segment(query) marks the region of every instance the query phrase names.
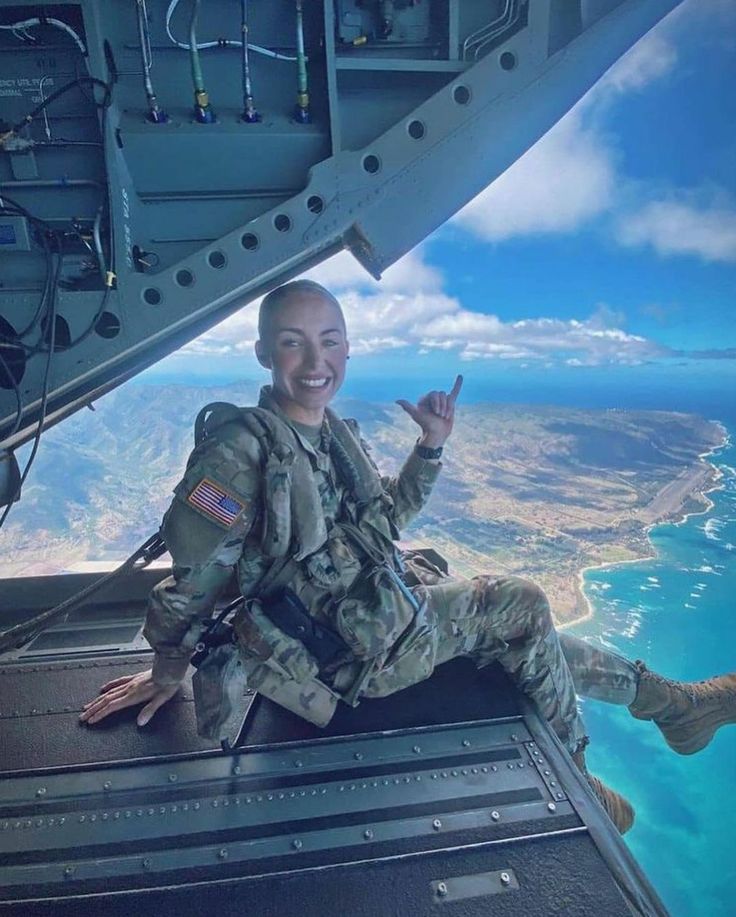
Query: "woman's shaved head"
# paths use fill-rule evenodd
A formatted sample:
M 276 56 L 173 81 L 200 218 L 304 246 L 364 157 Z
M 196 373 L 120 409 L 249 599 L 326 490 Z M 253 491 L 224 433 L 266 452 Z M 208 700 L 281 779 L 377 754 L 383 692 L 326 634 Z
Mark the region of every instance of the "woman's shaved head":
M 339 302 L 333 294 L 317 282 L 305 279 L 299 279 L 285 284 L 273 290 L 266 295 L 260 305 L 258 321 L 258 331 L 260 340 L 265 342 L 270 339 L 273 317 L 283 306 L 296 300 L 305 301 L 312 299 L 326 301 L 332 304 L 339 312 L 343 327 L 345 330 L 345 319 Z

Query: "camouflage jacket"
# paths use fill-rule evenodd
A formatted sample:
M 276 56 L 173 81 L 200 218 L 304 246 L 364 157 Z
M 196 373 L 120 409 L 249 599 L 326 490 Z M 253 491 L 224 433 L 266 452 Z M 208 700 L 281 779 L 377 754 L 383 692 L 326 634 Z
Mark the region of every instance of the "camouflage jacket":
M 151 595 L 144 633 L 155 652 L 153 668 L 155 682 L 164 685 L 182 680 L 204 620 L 210 617 L 217 599 L 235 573 L 241 593 L 247 598 L 258 594 L 258 587 L 275 564 L 283 564 L 285 556 L 296 558 L 289 568 L 288 583 L 314 616 L 337 628 L 359 658 L 385 650 L 406 624 L 406 609 L 397 614 L 390 604 L 397 601 L 373 578 L 360 582 L 367 565 L 366 553 L 347 532 L 358 532 L 366 546 L 401 564 L 392 542 L 426 503 L 442 465 L 411 453 L 396 478 L 380 477 L 354 421 L 342 421 L 331 412 L 323 429 L 323 448 L 317 448 L 287 419 L 264 386 L 258 406 L 284 423 L 274 425 L 283 432 L 264 456 L 263 440 L 237 418 L 221 424 L 194 449 L 161 528 L 173 561 L 172 575 L 160 582 Z M 353 456 L 345 458 L 345 444 Z

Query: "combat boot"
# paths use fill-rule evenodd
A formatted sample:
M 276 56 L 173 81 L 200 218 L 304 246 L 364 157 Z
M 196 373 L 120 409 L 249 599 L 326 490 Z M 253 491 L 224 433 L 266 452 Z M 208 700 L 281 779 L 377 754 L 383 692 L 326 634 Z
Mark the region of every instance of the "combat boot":
M 633 807 L 625 798 L 608 787 L 598 778 L 588 772 L 583 748 L 572 754 L 572 759 L 585 778 L 592 791 L 603 807 L 607 815 L 621 834 L 625 834 L 633 825 L 635 815 Z
M 637 696 L 628 709 L 635 718 L 654 721 L 662 733 L 668 745 L 677 752 L 684 755 L 696 753 L 707 745 L 718 728 L 723 725 L 736 722 L 736 673 L 719 676 L 701 682 L 680 682 L 667 679 L 648 670 L 642 661 L 636 661 L 639 674 Z

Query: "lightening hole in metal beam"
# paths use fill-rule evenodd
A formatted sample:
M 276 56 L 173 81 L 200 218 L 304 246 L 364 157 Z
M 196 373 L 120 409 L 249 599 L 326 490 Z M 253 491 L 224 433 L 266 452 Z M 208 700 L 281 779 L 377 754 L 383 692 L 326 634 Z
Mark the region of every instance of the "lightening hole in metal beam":
M 227 258 L 223 252 L 219 250 L 214 250 L 208 254 L 207 259 L 210 266 L 215 269 L 220 269 L 224 268 L 227 262 Z
M 144 301 L 149 305 L 155 306 L 160 304 L 163 300 L 163 296 L 160 290 L 152 287 L 144 289 L 143 296 Z
M 243 248 L 249 251 L 254 251 L 258 249 L 260 244 L 260 241 L 257 235 L 249 232 L 244 234 L 241 238 L 241 244 Z
M 454 87 L 454 88 L 452 93 L 454 102 L 459 105 L 467 105 L 471 99 L 471 90 L 465 85 L 461 84 Z
M 293 224 L 290 218 L 287 214 L 281 213 L 275 216 L 274 221 L 274 226 L 278 232 L 284 233 L 289 232 Z
M 111 312 L 106 311 L 102 313 L 95 326 L 96 333 L 101 337 L 107 339 L 111 339 L 115 337 L 119 334 L 121 327 L 119 318 Z
M 71 334 L 69 326 L 66 320 L 61 315 L 56 315 L 54 322 L 55 329 L 54 332 L 54 352 L 59 352 L 68 349 L 71 342 Z M 44 341 L 46 341 L 47 337 L 48 320 L 45 318 L 41 324 Z
M 309 211 L 315 214 L 320 214 L 324 208 L 324 200 L 318 195 L 312 195 L 307 199 L 306 206 Z
M 415 119 L 410 122 L 407 127 L 407 131 L 410 137 L 415 140 L 420 140 L 424 138 L 426 133 L 426 129 L 425 125 L 422 121 Z
M 176 281 L 178 285 L 185 288 L 193 285 L 195 280 L 194 275 L 189 269 L 181 269 L 176 274 Z
M 362 164 L 365 171 L 370 174 L 375 174 L 379 172 L 381 167 L 381 162 L 378 156 L 374 154 L 368 154 L 363 159 Z

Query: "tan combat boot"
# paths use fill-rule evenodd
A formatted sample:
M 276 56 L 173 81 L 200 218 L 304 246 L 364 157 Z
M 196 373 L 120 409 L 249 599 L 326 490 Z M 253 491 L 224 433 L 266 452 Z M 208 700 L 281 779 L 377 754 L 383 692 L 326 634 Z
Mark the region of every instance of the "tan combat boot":
M 716 677 L 700 682 L 680 682 L 667 679 L 648 670 L 642 661 L 637 661 L 639 680 L 636 699 L 628 708 L 634 717 L 645 720 L 653 720 L 660 730 L 669 746 L 678 753 L 685 755 L 696 753 L 707 745 L 718 728 L 723 725 L 736 722 L 736 673 Z
M 625 798 L 608 787 L 598 778 L 589 773 L 585 761 L 584 750 L 580 749 L 572 755 L 572 760 L 584 776 L 589 786 L 611 820 L 620 833 L 624 834 L 632 827 L 635 816 L 634 809 Z

